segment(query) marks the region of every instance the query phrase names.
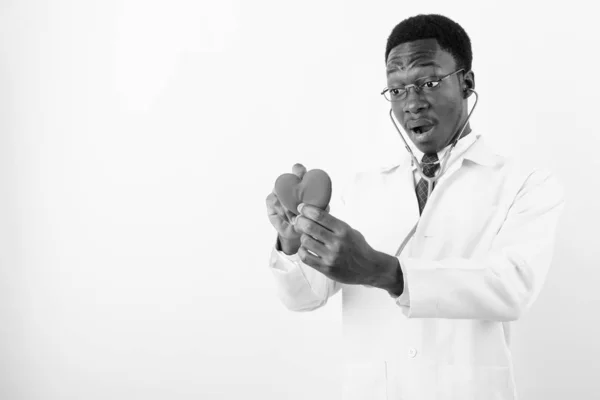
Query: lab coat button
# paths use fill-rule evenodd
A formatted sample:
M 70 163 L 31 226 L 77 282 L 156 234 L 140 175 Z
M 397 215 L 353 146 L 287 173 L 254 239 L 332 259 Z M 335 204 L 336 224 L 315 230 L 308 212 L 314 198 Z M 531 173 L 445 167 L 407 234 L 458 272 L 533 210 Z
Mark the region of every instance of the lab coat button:
M 417 351 L 415 348 L 409 348 L 408 355 L 411 359 L 412 358 L 416 357 Z

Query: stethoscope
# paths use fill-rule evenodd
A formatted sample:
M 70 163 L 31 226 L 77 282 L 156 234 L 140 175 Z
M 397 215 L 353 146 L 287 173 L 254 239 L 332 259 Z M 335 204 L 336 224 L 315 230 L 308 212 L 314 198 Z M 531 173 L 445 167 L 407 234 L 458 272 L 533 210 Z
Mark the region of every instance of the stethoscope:
M 430 177 L 426 176 L 421 165 L 408 144 L 394 119 L 392 109 L 389 112 L 390 117 L 394 125 L 405 145 L 405 147 L 411 156 L 413 165 L 415 165 L 419 174 L 428 184 L 428 199 L 435 184 L 441 177 L 446 170 L 448 160 L 449 160 L 452 151 L 462 136 L 466 127 L 477 104 L 478 100 L 478 93 L 473 89 L 467 89 L 476 95 L 475 102 L 468 115 L 466 120 L 463 125 L 457 138 L 456 138 L 440 162 L 439 160 L 435 163 L 441 163 L 440 168 L 435 171 L 434 176 Z M 414 235 L 419 224 L 420 218 L 419 218 L 398 249 L 395 256 L 398 257 L 401 253 L 409 241 Z
M 435 171 L 434 176 L 430 177 L 426 176 L 424 172 L 421 164 L 417 159 L 404 137 L 394 119 L 392 109 L 389 112 L 390 117 L 394 125 L 405 145 L 405 147 L 411 156 L 413 165 L 415 165 L 419 174 L 428 184 L 428 197 L 430 196 L 434 186 L 446 170 L 447 163 L 454 148 L 461 138 L 475 108 L 478 100 L 478 93 L 473 89 L 468 88 L 470 91 L 474 93 L 476 97 L 475 102 L 464 123 L 457 138 L 453 142 L 451 146 L 444 156 L 441 161 L 435 162 L 440 164 L 440 168 Z

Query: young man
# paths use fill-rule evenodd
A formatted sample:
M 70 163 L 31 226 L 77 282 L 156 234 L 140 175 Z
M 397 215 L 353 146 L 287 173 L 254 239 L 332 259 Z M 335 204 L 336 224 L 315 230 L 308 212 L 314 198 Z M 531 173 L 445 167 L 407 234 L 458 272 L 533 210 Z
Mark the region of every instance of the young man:
M 270 262 L 283 304 L 295 311 L 313 310 L 326 304 L 328 298 L 342 289 L 345 366 L 344 399 L 368 400 L 389 399 L 513 399 L 517 398 L 510 347 L 510 323 L 521 317 L 539 295 L 551 261 L 557 224 L 563 208 L 563 189 L 551 174 L 495 153 L 478 133 L 472 132 L 468 122 L 468 102 L 475 90 L 470 39 L 456 22 L 440 15 L 418 15 L 398 23 L 388 38 L 386 52 L 387 88 L 382 93 L 390 103 L 393 114 L 409 137 L 408 142 L 418 164 L 409 155 L 394 168 L 359 174 L 341 199 L 342 207 L 326 212 L 310 206 L 300 207 L 300 215 L 293 221 L 272 192 L 267 198 L 268 216 L 279 234 Z M 423 175 L 438 178 L 431 192 Z M 299 164 L 294 171 L 300 176 L 305 172 Z

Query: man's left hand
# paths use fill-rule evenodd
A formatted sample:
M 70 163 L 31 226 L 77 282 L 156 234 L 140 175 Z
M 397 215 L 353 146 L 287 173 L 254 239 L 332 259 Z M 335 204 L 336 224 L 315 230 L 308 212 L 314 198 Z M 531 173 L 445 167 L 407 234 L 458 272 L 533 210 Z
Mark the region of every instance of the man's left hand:
M 300 209 L 300 213 L 294 223 L 295 229 L 301 234 L 301 245 L 298 251 L 298 255 L 302 261 L 332 279 L 345 284 L 359 284 L 377 287 L 387 290 L 392 295 L 400 295 L 403 288 L 402 276 L 398 260 L 394 257 L 375 250 L 367 243 L 363 235 L 343 221 L 336 218 L 327 212 L 311 205 L 303 205 Z M 311 254 L 309 250 L 316 255 Z

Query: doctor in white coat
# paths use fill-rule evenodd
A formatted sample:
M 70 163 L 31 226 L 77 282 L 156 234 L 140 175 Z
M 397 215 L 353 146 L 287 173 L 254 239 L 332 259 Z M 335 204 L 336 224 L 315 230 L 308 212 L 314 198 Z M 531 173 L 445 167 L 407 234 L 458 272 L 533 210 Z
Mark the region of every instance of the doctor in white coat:
M 511 324 L 520 318 L 531 306 L 540 293 L 552 259 L 557 224 L 563 208 L 563 188 L 550 173 L 495 152 L 468 123 L 468 101 L 475 87 L 470 39 L 456 22 L 440 15 L 421 15 L 401 21 L 393 30 L 387 42 L 386 57 L 387 86 L 383 94 L 390 103 L 393 115 L 408 135 L 410 147 L 426 176 L 435 176 L 445 166 L 430 195 L 410 153 L 396 166 L 360 173 L 332 205 L 328 212 L 302 204 L 297 219 L 283 207 L 273 192 L 266 199 L 269 219 L 279 234 L 269 262 L 281 301 L 292 311 L 309 311 L 324 306 L 332 295 L 342 292 L 345 366 L 343 396 L 345 400 L 517 399 L 511 352 Z M 294 172 L 301 176 L 305 170 L 298 164 Z

